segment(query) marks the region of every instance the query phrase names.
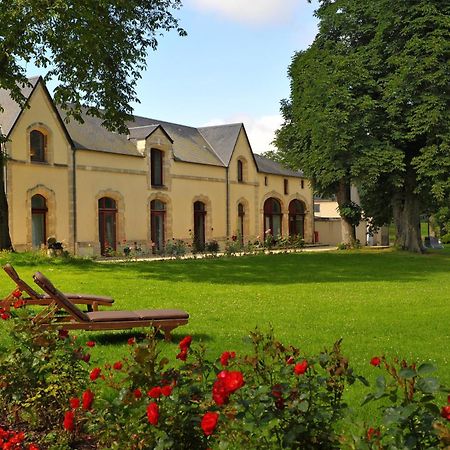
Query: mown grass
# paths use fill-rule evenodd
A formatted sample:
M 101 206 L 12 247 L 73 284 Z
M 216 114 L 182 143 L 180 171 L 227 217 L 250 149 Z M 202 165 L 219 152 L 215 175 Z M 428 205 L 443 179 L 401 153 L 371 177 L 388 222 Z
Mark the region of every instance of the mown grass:
M 32 273 L 39 269 L 63 290 L 111 295 L 116 299 L 113 309 L 166 308 L 183 308 L 191 314 L 189 325 L 174 330 L 174 343 L 162 343 L 163 352 L 173 356 L 177 353 L 176 343 L 186 334 L 192 335 L 195 342 L 206 343 L 210 357 L 218 357 L 223 350 L 233 350 L 242 354 L 249 350 L 248 332 L 258 326 L 264 330 L 272 326 L 278 339 L 287 344 L 298 346 L 306 353 L 317 353 L 325 347 L 331 347 L 335 340 L 342 338 L 344 351 L 355 371 L 373 380 L 376 374 L 368 362 L 373 355 L 400 356 L 408 360 L 431 361 L 438 366 L 438 375 L 446 385 L 450 385 L 449 359 L 450 355 L 450 248 L 418 255 L 390 250 L 370 250 L 316 253 L 283 254 L 227 258 L 107 264 L 78 260 L 51 260 L 21 255 L 1 255 L 1 262 L 11 261 L 24 279 L 31 280 Z M 126 339 L 137 332 L 97 333 L 80 331 L 79 335 L 88 340 L 92 339 L 101 344 L 93 349 L 93 360 L 113 362 L 127 354 Z M 4 296 L 13 286 L 5 274 L 0 282 L 0 295 Z M 350 395 L 358 404 L 365 391 L 361 388 Z M 8 336 L 2 331 L 0 341 L 4 343 Z M 8 325 L 0 322 L 5 331 Z

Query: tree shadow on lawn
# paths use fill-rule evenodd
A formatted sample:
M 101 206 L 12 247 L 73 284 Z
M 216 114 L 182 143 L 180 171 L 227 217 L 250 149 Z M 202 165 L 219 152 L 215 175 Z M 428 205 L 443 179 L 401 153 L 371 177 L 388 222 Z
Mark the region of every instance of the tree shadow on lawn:
M 111 270 L 122 272 L 122 281 L 131 278 L 178 282 L 229 284 L 239 285 L 264 284 L 277 285 L 303 283 L 370 282 L 375 281 L 398 282 L 411 282 L 429 279 L 429 275 L 438 273 L 449 274 L 450 254 L 413 255 L 403 252 L 380 252 L 354 252 L 279 254 L 196 260 L 182 260 L 128 264 L 124 266 L 114 266 Z

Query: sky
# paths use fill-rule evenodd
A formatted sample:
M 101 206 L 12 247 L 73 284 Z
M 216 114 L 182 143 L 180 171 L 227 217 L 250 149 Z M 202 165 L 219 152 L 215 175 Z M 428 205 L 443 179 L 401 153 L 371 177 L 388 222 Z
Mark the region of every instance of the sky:
M 260 153 L 270 150 L 275 130 L 283 123 L 279 111 L 281 99 L 289 97 L 289 81 L 286 71 L 295 52 L 307 48 L 312 42 L 317 30 L 317 21 L 313 15 L 316 4 L 301 0 L 184 0 L 182 8 L 174 13 L 187 33 L 187 37 L 181 37 L 174 31 L 165 34 L 158 39 L 159 45 L 157 50 L 148 54 L 148 66 L 137 86 L 137 93 L 141 104 L 133 104 L 134 114 L 152 118 L 196 127 L 240 122 L 244 122 L 254 153 Z

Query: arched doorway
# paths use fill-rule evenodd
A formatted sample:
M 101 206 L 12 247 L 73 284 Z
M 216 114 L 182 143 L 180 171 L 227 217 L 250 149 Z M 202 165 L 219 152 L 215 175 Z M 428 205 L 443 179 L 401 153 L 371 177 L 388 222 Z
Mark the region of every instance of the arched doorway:
M 48 210 L 46 200 L 42 195 L 37 194 L 31 197 L 32 221 L 32 244 L 33 248 L 39 248 L 46 243 L 47 223 L 47 214 Z
M 196 250 L 201 251 L 205 248 L 205 236 L 206 208 L 204 203 L 200 201 L 196 201 L 194 204 L 194 243 Z
M 99 236 L 101 251 L 102 256 L 106 254 L 111 250 L 116 251 L 116 226 L 117 208 L 116 201 L 109 197 L 103 197 L 98 200 L 99 228 Z
M 166 204 L 160 200 L 154 200 L 150 202 L 151 216 L 151 238 L 153 245 L 154 243 L 153 251 L 160 251 L 164 248 L 165 240 L 165 226 Z
M 305 207 L 304 203 L 299 200 L 295 199 L 290 202 L 289 207 L 289 236 L 299 236 L 304 239 L 304 229 L 305 211 Z
M 265 235 L 268 232 L 275 237 L 282 234 L 282 216 L 281 205 L 279 201 L 272 197 L 265 201 L 264 206 L 264 231 Z

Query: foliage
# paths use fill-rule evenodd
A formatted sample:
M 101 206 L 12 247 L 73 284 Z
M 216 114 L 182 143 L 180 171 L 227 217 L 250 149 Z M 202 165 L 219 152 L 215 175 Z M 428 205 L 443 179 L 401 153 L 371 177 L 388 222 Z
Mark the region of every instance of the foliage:
M 164 255 L 169 256 L 180 257 L 185 255 L 187 251 L 187 245 L 183 240 L 179 239 L 173 239 L 168 241 L 167 240 L 163 253 Z
M 361 206 L 351 201 L 346 203 L 339 205 L 338 210 L 341 217 L 345 217 L 350 224 L 355 227 L 358 226 L 361 220 L 363 212 Z
M 21 90 L 30 85 L 26 75 L 26 63 L 33 62 L 38 68 L 48 69 L 46 79 L 55 78 L 59 82 L 54 91 L 56 104 L 61 105 L 68 117 L 83 122 L 83 114 L 99 117 L 103 125 L 111 130 L 127 133 L 126 123 L 132 111 L 130 102 L 139 102 L 135 89 L 137 82 L 146 66 L 146 57 L 149 49 L 156 50 L 158 43 L 157 37 L 164 31 L 176 29 L 181 36 L 187 34 L 178 26 L 178 22 L 171 12 L 181 6 L 181 0 L 109 0 L 105 1 L 87 0 L 81 5 L 77 0 L 9 0 L 0 4 L 0 23 L 5 24 L 0 31 L 0 88 L 9 91 L 12 99 L 25 108 L 26 99 Z M 8 224 L 8 209 L 2 170 L 0 176 L 0 249 L 11 249 Z M 0 167 L 3 168 L 6 156 L 3 152 L 3 144 L 8 138 L 0 132 Z
M 323 195 L 337 194 L 339 205 L 350 199 L 339 196 L 344 188 L 354 184 L 359 186 L 362 205 L 367 214 L 374 216 L 374 223 L 379 225 L 393 216 L 397 224 L 398 244 L 404 249 L 419 251 L 423 248 L 417 231 L 420 213 L 425 212 L 432 196 L 437 201 L 444 201 L 450 188 L 448 173 L 450 157 L 450 135 L 449 104 L 450 74 L 444 69 L 448 66 L 450 29 L 450 4 L 435 0 L 397 1 L 394 5 L 388 0 L 374 2 L 367 0 L 320 0 L 316 14 L 320 21 L 319 32 L 310 48 L 295 55 L 289 70 L 291 81 L 291 98 L 282 102 L 281 109 L 285 122 L 275 138 L 282 159 L 295 168 L 300 168 L 312 179 L 316 191 Z
M 450 233 L 448 233 L 446 234 L 442 236 L 441 235 L 440 241 L 441 239 L 441 243 L 446 244 L 450 244 Z
M 216 240 L 212 240 L 212 241 L 207 242 L 205 246 L 205 251 L 211 253 L 215 254 L 218 253 L 219 249 L 220 249 L 219 244 Z
M 75 339 L 68 338 L 67 333 L 43 328 L 33 323 L 25 311 L 17 310 L 10 313 L 17 317 L 11 329 L 13 347 L 0 354 L 0 415 L 4 420 L 6 425 L 9 421 L 13 427 L 27 423 L 27 430 L 36 432 L 45 429 L 47 442 L 57 439 L 61 422 L 60 417 L 65 408 L 68 401 L 76 392 L 86 384 L 88 353 L 84 352 Z
M 101 366 L 93 364 L 89 376 L 84 368 L 78 373 L 79 355 L 85 351 L 71 339 L 60 340 L 54 331 L 37 334 L 27 320 L 17 328 L 30 330 L 35 338 L 27 338 L 40 358 L 33 360 L 48 378 L 47 364 L 49 360 L 74 361 L 76 380 L 69 381 L 62 370 L 52 369 L 52 380 L 59 379 L 63 392 L 55 408 L 53 396 L 42 397 L 42 403 L 48 402 L 49 409 L 37 435 L 45 445 L 51 437 L 55 449 L 63 445 L 78 449 L 82 442 L 91 444 L 93 448 L 128 449 L 194 449 L 250 448 L 254 449 L 381 448 L 426 448 L 439 446 L 449 435 L 450 406 L 442 406 L 435 396 L 440 392 L 447 392 L 434 377 L 429 376 L 435 369 L 429 364 L 408 364 L 404 361 L 389 363 L 385 357 L 373 357 L 370 362 L 378 370 L 385 370 L 391 381 L 380 375 L 377 379 L 374 392 L 367 395 L 366 402 L 382 400 L 383 423 L 367 430 L 365 426 L 350 435 L 345 424 L 350 419 L 348 407 L 343 399 L 345 392 L 357 381 L 368 384 L 364 378 L 355 374 L 341 351 L 341 341 L 315 355 L 307 355 L 296 347 L 285 345 L 275 339 L 273 332 L 263 333 L 257 329 L 249 334 L 253 351 L 247 355 L 240 355 L 230 350 L 225 351 L 215 360 L 206 359 L 204 345 L 191 346 L 192 338 L 188 335 L 180 341 L 175 358 L 162 357 L 155 333 L 138 342 L 134 336 L 128 339 L 129 355 Z M 10 376 L 1 380 L 2 394 L 15 388 L 22 399 L 29 398 L 31 389 L 37 389 L 36 382 L 29 387 Z M 21 414 L 11 414 L 10 418 L 12 430 L 20 424 L 25 432 L 36 431 L 32 422 L 22 422 Z M 31 402 L 27 414 L 41 412 L 41 402 Z M 15 357 L 14 363 L 19 369 L 18 374 L 23 374 L 23 362 Z M 16 408 L 20 401 L 9 394 L 2 403 L 16 402 Z M 85 346 L 91 348 L 99 344 L 90 340 Z M 50 355 L 49 342 L 54 353 Z

